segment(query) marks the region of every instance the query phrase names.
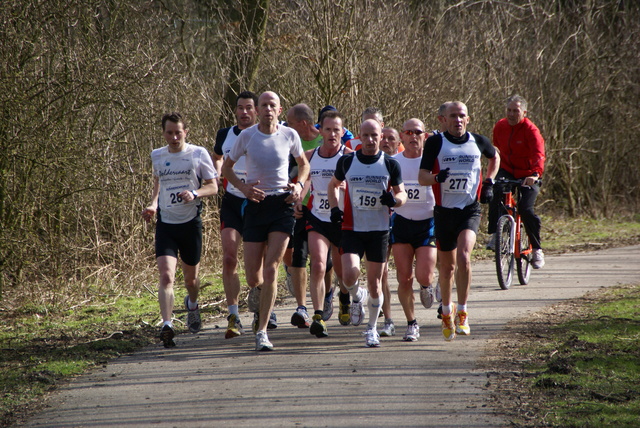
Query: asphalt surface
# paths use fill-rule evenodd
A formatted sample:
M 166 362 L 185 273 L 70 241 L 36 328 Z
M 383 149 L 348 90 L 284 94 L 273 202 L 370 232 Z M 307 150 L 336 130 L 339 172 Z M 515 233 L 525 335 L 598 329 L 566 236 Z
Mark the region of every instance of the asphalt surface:
M 337 297 L 335 314 L 328 323 L 329 337 L 320 339 L 288 323 L 296 305 L 290 298 L 276 310 L 280 326 L 268 335 L 276 350 L 264 353 L 254 352 L 254 336 L 250 333 L 234 339 L 224 339 L 226 323 L 206 325 L 198 335 L 184 334 L 176 337 L 177 348 L 166 349 L 159 343 L 135 354 L 117 359 L 103 368 L 80 377 L 53 395 L 46 409 L 25 423 L 32 427 L 103 427 L 107 426 L 200 427 L 279 427 L 283 426 L 370 427 L 500 427 L 509 425 L 507 421 L 494 414 L 485 386 L 488 375 L 476 366 L 490 338 L 499 336 L 507 322 L 563 300 L 580 296 L 591 290 L 619 284 L 640 282 L 640 246 L 548 257 L 545 268 L 533 272 L 528 286 L 513 285 L 510 290 L 499 290 L 493 264 L 474 261 L 472 291 L 468 310 L 472 335 L 444 342 L 435 308 L 423 309 L 416 290 L 417 316 L 421 328 L 419 341 L 411 343 L 401 340 L 406 325 L 396 294 L 394 281 L 392 309 L 397 329 L 395 337 L 382 338 L 380 348 L 365 348 L 362 327 L 340 326 L 337 320 Z M 242 313 L 243 324 L 250 327 L 251 313 Z

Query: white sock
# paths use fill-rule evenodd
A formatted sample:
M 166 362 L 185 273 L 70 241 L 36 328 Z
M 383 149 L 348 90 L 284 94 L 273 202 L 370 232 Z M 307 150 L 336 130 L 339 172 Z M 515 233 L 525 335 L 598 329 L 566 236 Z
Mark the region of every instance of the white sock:
M 229 304 L 228 309 L 230 315 L 232 314 L 239 315 L 238 306 L 239 305 L 230 305 Z
M 384 298 L 382 294 L 380 294 L 379 298 L 375 298 L 369 297 L 368 302 L 369 316 L 368 327 L 375 330 L 377 325 L 377 321 L 381 308 Z
M 189 310 L 193 310 L 192 311 L 198 308 L 197 300 L 195 303 L 190 300 L 190 297 L 188 300 L 188 304 Z
M 172 324 L 172 322 L 170 321 L 164 321 L 163 323 L 163 327 L 168 325 L 169 327 L 173 327 Z
M 348 291 L 351 296 L 353 302 L 358 302 L 360 301 L 359 294 L 360 288 L 357 283 L 346 287 Z
M 467 305 L 466 304 L 462 305 L 464 304 L 458 304 L 457 306 L 457 310 L 458 312 L 463 311 L 467 312 L 466 311 L 467 309 Z
M 453 309 L 453 304 L 448 304 L 450 305 L 443 305 L 442 307 L 442 311 L 443 315 L 447 315 L 451 314 L 451 313 Z

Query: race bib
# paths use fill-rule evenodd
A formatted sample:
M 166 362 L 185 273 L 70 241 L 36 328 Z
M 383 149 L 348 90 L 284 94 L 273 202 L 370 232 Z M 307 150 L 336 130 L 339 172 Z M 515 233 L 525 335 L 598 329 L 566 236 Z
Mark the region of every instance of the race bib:
M 244 183 L 246 183 L 247 173 L 247 171 L 245 170 L 235 170 L 234 168 L 234 171 L 237 177 Z
M 380 205 L 380 197 L 381 191 L 376 189 L 364 188 L 360 187 L 354 189 L 353 193 L 354 197 L 352 201 L 352 204 L 355 209 L 364 210 L 378 210 Z
M 426 187 L 421 185 L 416 181 L 405 181 L 404 183 L 407 196 L 407 203 L 420 203 L 424 204 L 427 200 L 427 191 Z
M 440 185 L 441 191 L 445 193 L 464 194 L 470 194 L 473 188 L 472 173 L 471 171 L 459 170 L 451 170 L 449 175 L 445 182 Z
M 330 209 L 328 197 L 328 194 L 325 190 L 324 192 L 318 191 L 314 191 L 314 196 L 313 203 L 314 207 L 319 214 L 325 214 L 330 213 Z
M 163 203 L 160 209 L 166 209 L 181 205 L 184 203 L 183 199 L 177 195 L 186 190 L 189 190 L 191 185 L 190 181 L 186 180 L 180 180 L 170 185 L 165 188 L 164 193 L 160 199 Z

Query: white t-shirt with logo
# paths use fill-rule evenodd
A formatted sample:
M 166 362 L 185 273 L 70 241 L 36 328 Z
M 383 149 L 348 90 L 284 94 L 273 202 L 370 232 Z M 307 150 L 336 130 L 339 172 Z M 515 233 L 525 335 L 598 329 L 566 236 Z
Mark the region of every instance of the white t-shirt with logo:
M 158 177 L 159 185 L 159 194 L 158 203 L 159 217 L 162 222 L 172 224 L 181 224 L 189 221 L 196 217 L 199 213 L 201 202 L 198 198 L 185 204 L 178 194 L 186 190 L 196 190 L 200 187 L 202 180 L 210 180 L 218 177 L 208 151 L 202 147 L 187 143 L 182 151 L 175 153 L 170 153 L 167 146 L 153 150 L 151 156 L 154 176 Z

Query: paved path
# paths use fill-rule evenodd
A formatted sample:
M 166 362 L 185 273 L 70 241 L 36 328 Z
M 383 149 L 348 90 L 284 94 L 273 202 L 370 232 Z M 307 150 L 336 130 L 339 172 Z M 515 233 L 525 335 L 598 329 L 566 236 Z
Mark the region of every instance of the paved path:
M 109 363 L 106 367 L 79 378 L 53 396 L 47 409 L 26 423 L 34 427 L 91 427 L 120 426 L 189 427 L 240 426 L 244 427 L 319 426 L 335 427 L 374 426 L 404 427 L 507 426 L 507 421 L 493 415 L 484 387 L 487 375 L 475 365 L 490 337 L 497 335 L 508 321 L 564 299 L 573 298 L 599 287 L 640 282 L 640 245 L 589 253 L 548 256 L 545 269 L 533 272 L 530 286 L 514 286 L 506 292 L 498 288 L 492 263 L 484 262 L 473 263 L 474 279 L 469 309 L 472 334 L 447 343 L 442 339 L 435 309 L 417 309 L 422 336 L 417 343 L 401 342 L 402 326 L 395 337 L 383 339 L 379 349 L 365 349 L 360 327 L 341 327 L 335 318 L 328 322 L 330 337 L 319 339 L 287 323 L 295 305 L 291 298 L 277 310 L 280 327 L 269 335 L 277 350 L 270 353 L 255 353 L 253 334 L 229 340 L 224 339 L 224 326 L 207 325 L 199 335 L 184 334 L 177 337 L 177 347 L 169 350 L 157 345 Z M 395 295 L 391 306 L 397 326 L 403 324 L 400 306 Z M 243 321 L 249 326 L 250 316 L 243 313 Z

